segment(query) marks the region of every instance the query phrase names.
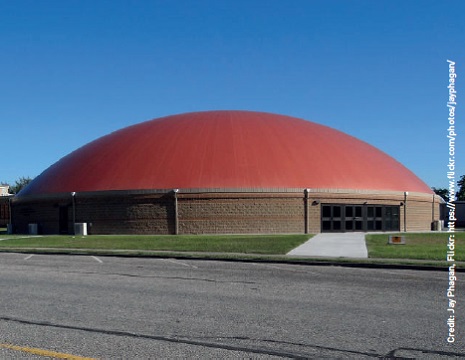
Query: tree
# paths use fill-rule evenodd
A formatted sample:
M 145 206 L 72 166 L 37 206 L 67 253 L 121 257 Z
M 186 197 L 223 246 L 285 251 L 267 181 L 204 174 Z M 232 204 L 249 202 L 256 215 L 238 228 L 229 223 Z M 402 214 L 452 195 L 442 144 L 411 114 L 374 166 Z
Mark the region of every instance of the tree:
M 436 194 L 440 196 L 447 202 L 449 201 L 449 190 L 445 188 L 435 188 L 433 187 L 432 189 L 435 193 Z
M 457 184 L 459 187 L 459 189 L 457 193 L 456 194 L 457 201 L 465 201 L 465 175 L 462 175 L 460 179 L 457 183 Z
M 20 177 L 19 179 L 15 181 L 15 185 L 10 186 L 10 191 L 12 194 L 16 194 L 29 184 L 32 180 L 30 177 Z
M 459 201 L 465 201 L 465 175 L 461 175 L 460 180 L 458 180 L 457 185 L 459 189 L 457 193 L 455 194 L 456 196 L 456 200 Z M 447 202 L 449 201 L 449 189 L 443 188 L 435 188 L 433 187 L 432 189 L 436 194 L 440 196 Z

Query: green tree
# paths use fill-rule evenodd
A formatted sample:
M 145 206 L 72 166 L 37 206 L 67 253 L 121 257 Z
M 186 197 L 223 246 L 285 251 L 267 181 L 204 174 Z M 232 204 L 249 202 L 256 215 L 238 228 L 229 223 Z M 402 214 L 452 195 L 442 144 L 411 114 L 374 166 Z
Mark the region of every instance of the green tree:
M 19 179 L 15 181 L 15 185 L 10 186 L 10 191 L 12 194 L 16 194 L 29 184 L 32 180 L 30 177 L 20 177 Z
M 448 189 L 444 188 L 435 188 L 433 187 L 432 189 L 435 193 L 436 194 L 440 196 L 447 202 L 449 201 L 449 193 Z
M 465 201 L 465 175 L 462 175 L 460 179 L 457 183 L 457 184 L 459 187 L 459 189 L 457 193 L 456 192 L 456 197 L 458 201 Z

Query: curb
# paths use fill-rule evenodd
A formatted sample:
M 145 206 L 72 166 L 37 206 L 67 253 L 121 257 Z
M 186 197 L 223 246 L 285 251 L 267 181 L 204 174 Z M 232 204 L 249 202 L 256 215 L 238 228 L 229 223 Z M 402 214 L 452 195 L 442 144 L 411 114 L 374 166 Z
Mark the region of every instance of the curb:
M 21 248 L 14 249 L 0 249 L 0 253 L 13 253 L 49 255 L 90 256 L 94 255 L 108 257 L 141 258 L 172 258 L 188 260 L 209 261 L 219 261 L 252 263 L 268 263 L 298 265 L 309 266 L 333 266 L 359 268 L 388 269 L 411 270 L 436 271 L 449 271 L 449 266 L 453 263 L 417 260 L 401 259 L 362 259 L 314 257 L 275 255 L 246 254 L 230 253 L 207 253 L 185 252 L 126 250 L 117 251 L 81 249 L 73 249 L 45 248 L 41 249 Z M 465 272 L 465 263 L 457 261 L 455 271 L 458 272 Z

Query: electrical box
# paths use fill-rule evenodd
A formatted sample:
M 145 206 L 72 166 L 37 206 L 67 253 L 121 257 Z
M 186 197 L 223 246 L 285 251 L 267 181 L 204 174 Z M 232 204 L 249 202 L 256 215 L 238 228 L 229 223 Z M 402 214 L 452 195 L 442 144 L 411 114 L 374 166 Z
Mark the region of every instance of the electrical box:
M 389 235 L 389 244 L 400 245 L 405 244 L 405 236 L 401 235 Z
M 76 235 L 87 236 L 87 223 L 75 223 L 74 226 L 74 234 Z
M 28 226 L 28 231 L 29 235 L 37 235 L 38 233 L 38 224 L 34 223 L 29 223 Z

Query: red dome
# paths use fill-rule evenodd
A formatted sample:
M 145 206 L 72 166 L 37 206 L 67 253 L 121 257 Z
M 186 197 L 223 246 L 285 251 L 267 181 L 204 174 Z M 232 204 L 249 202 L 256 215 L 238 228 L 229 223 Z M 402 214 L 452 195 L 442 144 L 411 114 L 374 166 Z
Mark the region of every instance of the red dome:
M 266 113 L 245 111 L 212 111 L 182 114 L 155 119 L 125 128 L 98 139 L 76 150 L 63 158 L 46 170 L 25 188 L 20 195 L 29 195 L 49 193 L 114 190 L 222 188 L 296 188 L 388 190 L 431 193 L 429 187 L 400 163 L 369 144 L 334 129 L 311 122 L 291 117 Z

